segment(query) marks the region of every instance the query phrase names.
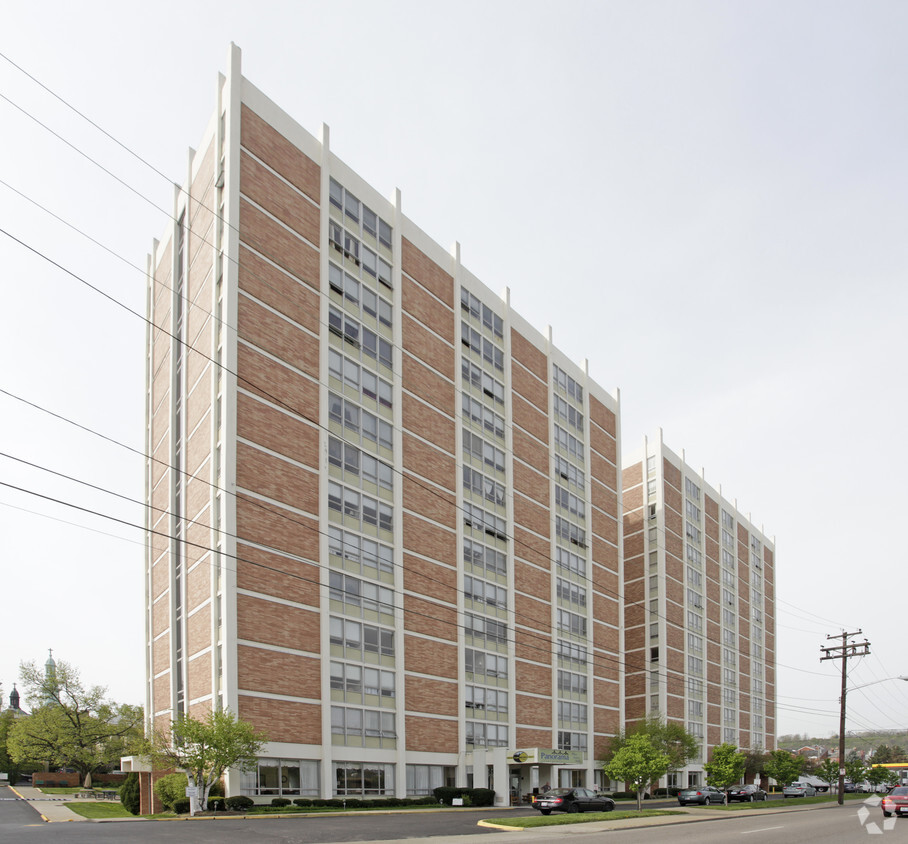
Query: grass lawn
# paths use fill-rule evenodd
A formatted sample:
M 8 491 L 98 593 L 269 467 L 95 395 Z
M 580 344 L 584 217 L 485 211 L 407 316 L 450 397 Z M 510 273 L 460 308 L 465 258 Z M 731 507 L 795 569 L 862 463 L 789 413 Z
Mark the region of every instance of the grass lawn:
M 53 794 L 66 795 L 77 794 L 86 790 L 84 788 L 66 787 L 45 787 L 41 786 L 37 789 L 46 794 Z
M 796 808 L 797 806 L 827 803 L 837 801 L 837 794 L 822 794 L 814 797 L 794 798 L 751 802 L 733 802 L 726 806 L 714 806 L 709 807 L 720 811 L 755 810 L 789 808 Z M 872 795 L 858 794 L 847 794 L 843 796 L 846 801 L 865 799 Z
M 129 818 L 134 817 L 121 803 L 109 801 L 101 802 L 79 801 L 77 802 L 67 802 L 62 804 L 75 813 L 87 818 L 93 819 L 114 818 Z
M 593 822 L 614 821 L 631 818 L 652 817 L 671 815 L 682 815 L 687 813 L 682 811 L 670 810 L 645 809 L 641 812 L 628 811 L 568 813 L 548 816 L 511 817 L 486 819 L 487 823 L 516 828 L 530 828 Z

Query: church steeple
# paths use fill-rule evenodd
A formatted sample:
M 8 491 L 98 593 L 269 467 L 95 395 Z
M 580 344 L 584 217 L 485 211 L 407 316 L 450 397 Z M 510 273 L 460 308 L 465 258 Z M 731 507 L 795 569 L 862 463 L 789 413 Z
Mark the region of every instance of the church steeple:
M 52 649 L 49 648 L 49 656 L 45 663 L 45 691 L 42 702 L 44 704 L 49 704 L 53 702 L 53 698 L 51 694 L 51 690 L 56 689 L 57 685 L 56 674 L 56 663 L 52 655 Z
M 14 711 L 20 711 L 20 697 L 16 687 L 15 682 L 9 697 L 9 708 Z

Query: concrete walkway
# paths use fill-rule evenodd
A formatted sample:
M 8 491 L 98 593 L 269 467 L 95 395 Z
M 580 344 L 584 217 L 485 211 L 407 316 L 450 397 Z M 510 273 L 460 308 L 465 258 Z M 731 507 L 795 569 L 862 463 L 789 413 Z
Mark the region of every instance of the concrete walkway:
M 63 802 L 73 802 L 78 800 L 77 795 L 45 794 L 38 789 L 31 786 L 19 785 L 9 787 L 10 791 L 20 798 L 26 801 L 40 814 L 42 819 L 47 822 L 82 822 L 90 820 L 75 813 L 65 806 Z

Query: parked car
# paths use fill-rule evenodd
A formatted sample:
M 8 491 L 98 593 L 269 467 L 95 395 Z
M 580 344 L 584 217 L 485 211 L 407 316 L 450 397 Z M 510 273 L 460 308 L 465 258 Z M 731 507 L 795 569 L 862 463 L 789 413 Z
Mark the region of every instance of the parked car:
M 705 805 L 716 804 L 725 802 L 723 793 L 712 786 L 706 785 L 681 790 L 678 795 L 679 805 L 683 806 L 691 803 Z
M 745 801 L 750 802 L 762 800 L 766 800 L 767 796 L 766 792 L 753 784 L 734 786 L 727 789 L 727 797 L 729 802 L 736 801 Z
M 572 788 L 556 788 L 535 796 L 532 805 L 544 815 L 548 815 L 553 811 L 561 811 L 573 813 L 588 811 L 608 812 L 614 810 L 615 802 L 612 798 L 597 793 L 593 790 L 581 787 Z
M 890 817 L 894 812 L 897 816 L 904 815 L 908 815 L 908 786 L 897 786 L 882 798 L 882 809 L 884 817 Z
M 805 782 L 794 782 L 783 788 L 783 798 L 796 797 L 811 797 L 816 796 L 817 792 L 814 786 Z
M 852 782 L 846 781 L 843 786 L 844 790 L 844 793 L 857 793 L 859 789 L 857 785 Z

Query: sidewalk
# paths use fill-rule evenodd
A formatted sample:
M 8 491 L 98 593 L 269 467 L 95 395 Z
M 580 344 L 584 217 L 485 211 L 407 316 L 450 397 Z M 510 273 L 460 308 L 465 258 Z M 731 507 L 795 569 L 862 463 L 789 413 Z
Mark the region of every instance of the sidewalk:
M 59 822 L 74 821 L 83 822 L 89 820 L 71 811 L 63 803 L 77 800 L 76 795 L 67 795 L 45 794 L 38 789 L 31 786 L 19 785 L 15 786 L 9 786 L 9 790 L 18 797 L 25 800 L 40 814 L 42 819 L 47 822 Z

